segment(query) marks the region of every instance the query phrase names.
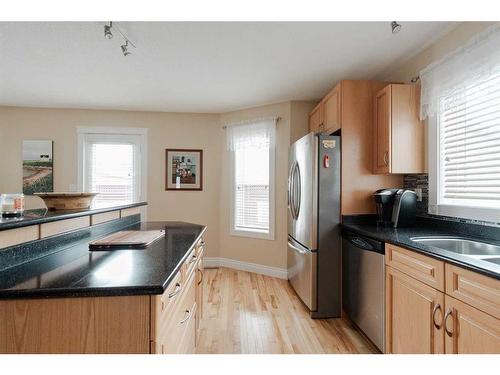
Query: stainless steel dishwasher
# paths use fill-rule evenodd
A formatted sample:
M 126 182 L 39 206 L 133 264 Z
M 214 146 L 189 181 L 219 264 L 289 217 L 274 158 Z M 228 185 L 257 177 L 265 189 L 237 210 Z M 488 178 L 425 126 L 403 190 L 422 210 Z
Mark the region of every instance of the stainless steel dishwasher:
M 343 309 L 348 316 L 383 353 L 385 348 L 385 280 L 384 243 L 347 231 L 342 232 L 342 276 L 343 284 L 342 289 Z

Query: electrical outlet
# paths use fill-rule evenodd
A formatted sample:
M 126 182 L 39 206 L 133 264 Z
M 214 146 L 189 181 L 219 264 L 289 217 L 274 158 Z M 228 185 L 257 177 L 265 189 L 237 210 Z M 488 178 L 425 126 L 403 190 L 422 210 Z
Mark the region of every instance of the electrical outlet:
M 417 201 L 420 202 L 422 201 L 422 189 L 420 188 L 415 188 L 414 191 L 417 195 Z

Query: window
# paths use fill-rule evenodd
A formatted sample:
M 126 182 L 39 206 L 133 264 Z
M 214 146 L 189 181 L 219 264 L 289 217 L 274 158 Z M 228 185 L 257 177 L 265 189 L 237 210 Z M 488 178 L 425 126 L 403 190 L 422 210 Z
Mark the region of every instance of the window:
M 255 121 L 251 123 L 228 126 L 228 146 L 230 154 L 231 168 L 231 234 L 268 239 L 274 239 L 274 197 L 275 127 L 276 119 Z
M 490 44 L 497 46 L 500 39 L 500 31 L 490 30 L 485 37 L 478 38 L 474 43 L 455 53 L 448 59 L 424 73 L 422 84 L 423 101 L 426 105 L 423 110 L 429 119 L 429 213 L 479 220 L 500 222 L 500 54 Z
M 80 190 L 99 193 L 93 202 L 98 205 L 116 205 L 139 201 L 145 199 L 143 192 L 144 186 L 142 177 L 143 161 L 141 156 L 145 138 L 142 134 L 122 134 L 106 132 L 97 133 L 100 129 L 86 130 L 88 131 L 79 131 L 79 186 Z

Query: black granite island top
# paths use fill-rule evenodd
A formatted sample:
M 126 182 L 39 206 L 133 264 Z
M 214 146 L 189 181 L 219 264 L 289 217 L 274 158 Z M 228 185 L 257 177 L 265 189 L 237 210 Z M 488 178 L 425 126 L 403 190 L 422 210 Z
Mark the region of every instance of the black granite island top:
M 77 217 L 113 211 L 135 207 L 143 206 L 147 205 L 147 202 L 136 202 L 120 205 L 98 204 L 93 204 L 90 208 L 79 210 L 56 210 L 38 209 L 26 210 L 23 216 L 17 217 L 4 217 L 0 216 L 0 231 L 10 229 L 56 221 Z
M 386 243 L 397 245 L 460 266 L 496 279 L 500 279 L 500 265 L 490 262 L 484 260 L 476 259 L 463 255 L 410 240 L 414 237 L 441 236 L 456 236 L 470 238 L 500 246 L 500 228 L 471 225 L 452 223 L 445 223 L 441 220 L 434 220 L 426 219 L 418 220 L 416 226 L 409 228 L 400 228 L 396 229 L 377 226 L 374 220 L 354 220 L 351 218 L 344 219 L 342 228 L 349 231 Z
M 206 226 L 181 222 L 142 222 L 123 228 L 127 230 L 142 230 L 165 229 L 165 236 L 144 249 L 135 249 L 104 251 L 89 251 L 88 242 L 96 238 L 88 238 L 83 241 L 79 241 L 54 254 L 13 267 L 0 272 L 0 299 L 23 298 L 80 297 L 162 294 L 192 248 L 206 230 Z

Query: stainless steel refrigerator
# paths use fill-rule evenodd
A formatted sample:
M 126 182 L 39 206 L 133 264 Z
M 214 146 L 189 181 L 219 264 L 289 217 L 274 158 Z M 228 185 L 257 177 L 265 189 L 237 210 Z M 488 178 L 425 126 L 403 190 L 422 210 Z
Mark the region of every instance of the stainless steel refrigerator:
M 341 317 L 341 257 L 340 224 L 340 200 L 341 140 L 340 136 L 317 135 L 310 133 L 292 144 L 289 155 L 288 200 L 288 248 L 287 252 L 288 280 L 298 295 L 311 312 L 311 316 L 315 318 Z

